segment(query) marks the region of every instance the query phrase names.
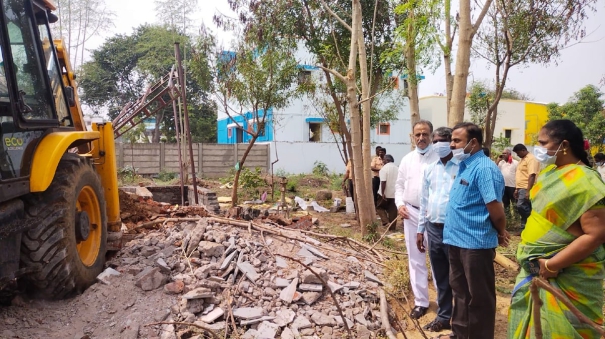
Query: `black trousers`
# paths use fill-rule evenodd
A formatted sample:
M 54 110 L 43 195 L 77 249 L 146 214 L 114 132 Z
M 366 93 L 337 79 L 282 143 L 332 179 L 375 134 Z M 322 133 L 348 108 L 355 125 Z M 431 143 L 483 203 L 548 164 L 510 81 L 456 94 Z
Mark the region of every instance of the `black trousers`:
M 380 188 L 380 178 L 376 176 L 373 176 L 372 181 L 372 187 L 374 202 L 375 205 L 378 200 L 378 196 L 379 197 L 378 191 Z
M 496 306 L 495 275 L 493 260 L 495 256 L 495 249 L 466 249 L 449 245 L 450 273 L 450 283 L 453 294 L 454 304 L 452 318 L 452 331 L 458 339 L 494 339 Z
M 511 203 L 513 203 L 513 206 L 517 205 L 516 204 L 516 200 L 514 196 L 515 187 L 513 187 L 505 186 L 503 197 L 503 202 L 505 211 L 506 210 L 508 210 Z
M 429 222 L 426 226 L 426 231 L 428 239 L 429 257 L 433 273 L 437 287 L 437 297 L 438 307 L 437 318 L 442 321 L 451 321 L 453 306 L 452 291 L 449 280 L 450 269 L 449 256 L 449 246 L 443 243 L 443 224 L 434 224 Z
M 526 223 L 528 218 L 531 214 L 532 208 L 531 203 L 529 199 L 529 194 L 528 190 L 524 189 L 518 189 L 518 198 L 516 207 L 519 214 L 521 218 L 521 228 L 525 228 Z
M 394 198 L 386 198 L 384 203 L 380 206 L 376 206 L 377 214 L 381 219 L 383 226 L 392 223 L 397 217 L 398 213 Z M 396 223 L 390 226 L 395 229 Z

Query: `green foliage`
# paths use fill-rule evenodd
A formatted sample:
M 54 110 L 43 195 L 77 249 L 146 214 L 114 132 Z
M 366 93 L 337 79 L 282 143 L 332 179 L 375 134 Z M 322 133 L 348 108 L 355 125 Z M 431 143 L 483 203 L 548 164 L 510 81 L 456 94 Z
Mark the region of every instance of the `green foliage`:
M 260 167 L 258 167 L 252 170 L 247 167 L 243 167 L 240 174 L 239 181 L 239 187 L 243 188 L 238 194 L 238 196 L 246 199 L 259 199 L 264 190 L 270 192 L 270 188 L 262 175 Z M 234 180 L 236 171 L 231 168 L 227 176 L 220 178 L 219 181 L 223 184 L 232 183 Z
M 409 285 L 410 281 L 408 264 L 407 259 L 400 259 L 399 258 L 384 261 L 385 267 L 383 271 L 385 275 L 385 291 L 390 295 L 399 299 L 404 299 L 409 291 Z
M 363 238 L 363 240 L 372 244 L 377 241 L 380 236 L 377 231 L 378 227 L 380 223 L 376 221 L 366 226 L 366 234 Z
M 569 101 L 563 105 L 552 103 L 547 106 L 549 116 L 549 120 L 560 119 L 567 119 L 573 121 L 582 131 L 584 135 L 589 141 L 592 147 L 596 147 L 598 152 L 604 151 L 603 141 L 605 138 L 605 118 L 603 114 L 605 107 L 605 100 L 602 99 L 603 95 L 599 88 L 593 85 L 587 85 L 579 91 L 575 93 Z
M 137 173 L 138 169 L 133 167 L 134 166 L 127 165 L 121 168 L 118 168 L 117 173 L 118 179 L 120 182 L 128 184 L 133 183 L 140 177 Z
M 157 176 L 157 179 L 164 182 L 168 182 L 173 180 L 177 178 L 179 173 L 169 172 L 163 170 L 159 172 Z
M 496 138 L 493 139 L 492 146 L 492 155 L 495 155 L 496 157 L 501 154 L 503 150 L 512 146 L 510 140 L 511 139 L 505 138 L 501 133 L 500 136 Z
M 329 171 L 326 164 L 320 161 L 316 161 L 315 160 L 314 165 L 312 172 L 315 175 L 324 177 L 329 175 Z
M 482 82 L 473 82 L 469 91 L 470 94 L 466 102 L 466 106 L 468 109 L 471 116 L 471 122 L 478 125 L 485 131 L 485 126 L 488 109 L 491 101 L 493 101 L 493 92 L 489 89 L 487 84 Z
M 145 91 L 147 86 L 155 82 L 170 71 L 175 62 L 174 53 L 174 43 L 179 41 L 182 55 L 186 57 L 191 48 L 190 38 L 167 26 L 149 25 L 141 25 L 131 35 L 117 35 L 108 39 L 104 44 L 92 52 L 92 59 L 83 65 L 79 79 L 80 87 L 83 91 L 82 99 L 96 114 L 107 108 L 110 119 L 114 119 L 125 105 L 138 99 Z M 193 142 L 216 142 L 216 106 L 210 98 L 211 79 L 187 75 L 187 97 L 191 131 Z M 168 142 L 175 142 L 175 129 L 172 105 L 169 105 L 154 116 L 160 123 L 154 141 L 158 143 L 160 131 L 165 135 Z M 209 67 L 207 58 L 197 55 L 197 58 L 185 58 L 185 68 L 190 62 L 194 71 Z M 140 117 L 134 120 L 139 121 Z

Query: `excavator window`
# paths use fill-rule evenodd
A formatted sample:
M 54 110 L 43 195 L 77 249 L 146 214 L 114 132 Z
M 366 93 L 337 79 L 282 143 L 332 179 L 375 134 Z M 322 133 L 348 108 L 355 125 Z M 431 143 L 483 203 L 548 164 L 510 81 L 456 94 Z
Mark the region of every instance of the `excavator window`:
M 45 79 L 47 75 L 40 58 L 39 44 L 35 35 L 36 25 L 26 7 L 30 2 L 21 0 L 5 0 L 3 6 L 5 23 L 8 34 L 10 51 L 18 89 L 18 105 L 21 116 L 27 120 L 52 120 L 57 121 L 50 103 L 48 87 Z

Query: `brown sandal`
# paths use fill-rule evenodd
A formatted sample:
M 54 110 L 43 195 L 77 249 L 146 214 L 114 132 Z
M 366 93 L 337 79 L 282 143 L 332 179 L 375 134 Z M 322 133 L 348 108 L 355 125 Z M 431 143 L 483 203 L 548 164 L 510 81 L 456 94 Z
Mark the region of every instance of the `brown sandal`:
M 451 333 L 447 334 L 440 334 L 437 336 L 430 339 L 457 339 L 457 337 L 454 333 Z

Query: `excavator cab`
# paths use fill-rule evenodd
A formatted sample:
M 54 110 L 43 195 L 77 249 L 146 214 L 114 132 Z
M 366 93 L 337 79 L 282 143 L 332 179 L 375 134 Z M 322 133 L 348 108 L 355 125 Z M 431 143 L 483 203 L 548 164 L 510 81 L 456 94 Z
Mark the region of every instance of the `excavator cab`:
M 62 41 L 52 39 L 50 25 L 58 19 L 52 12 L 56 7 L 48 0 L 0 0 L 0 162 L 0 291 L 9 291 L 22 286 L 46 298 L 61 298 L 80 292 L 94 282 L 96 277 L 103 269 L 109 239 L 110 245 L 119 242 L 120 226 L 113 128 L 110 123 L 93 124 L 90 131 L 85 126 L 76 88 L 75 77 Z

